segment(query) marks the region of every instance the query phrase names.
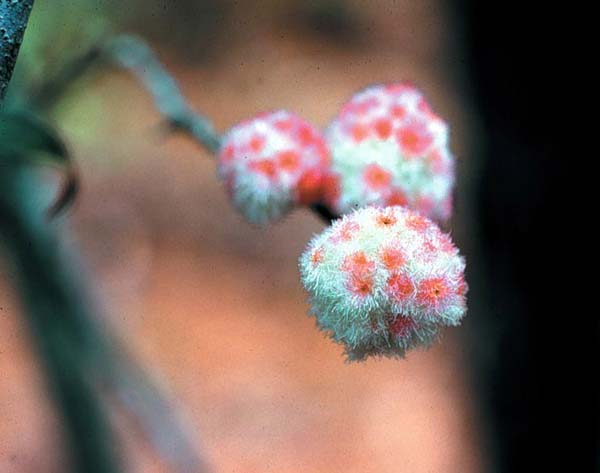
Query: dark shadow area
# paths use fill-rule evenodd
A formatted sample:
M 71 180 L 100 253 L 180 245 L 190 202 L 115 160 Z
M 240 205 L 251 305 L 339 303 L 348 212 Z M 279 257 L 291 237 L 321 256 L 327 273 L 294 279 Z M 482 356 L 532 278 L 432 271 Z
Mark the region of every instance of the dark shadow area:
M 572 231 L 580 233 L 574 226 L 579 191 L 569 195 L 564 185 L 574 171 L 573 150 L 566 152 L 560 143 L 568 138 L 574 110 L 566 110 L 580 91 L 571 87 L 572 68 L 566 63 L 569 53 L 561 29 L 569 24 L 564 7 L 536 6 L 514 1 L 500 4 L 465 0 L 457 10 L 457 17 L 463 21 L 470 77 L 469 88 L 475 91 L 477 107 L 483 126 L 483 174 L 477 193 L 477 211 L 482 230 L 481 249 L 485 264 L 489 307 L 473 318 L 478 333 L 487 335 L 485 342 L 478 340 L 474 356 L 480 359 L 475 375 L 489 419 L 489 427 L 499 472 L 554 471 L 562 464 L 570 465 L 569 471 L 598 471 L 597 436 L 589 434 L 597 429 L 597 392 L 586 380 L 587 360 L 598 360 L 589 350 L 597 345 L 598 323 L 589 321 L 588 309 L 581 312 L 566 301 L 580 291 L 567 289 L 572 285 L 566 263 L 572 257 L 566 235 Z M 471 292 L 472 299 L 481 296 Z

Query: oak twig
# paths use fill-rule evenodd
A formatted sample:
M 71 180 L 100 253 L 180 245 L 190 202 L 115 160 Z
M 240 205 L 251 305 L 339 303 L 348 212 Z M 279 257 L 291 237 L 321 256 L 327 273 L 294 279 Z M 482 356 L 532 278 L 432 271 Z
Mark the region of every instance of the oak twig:
M 44 107 L 51 106 L 68 86 L 100 62 L 113 62 L 129 70 L 138 77 L 143 86 L 149 91 L 159 112 L 163 115 L 172 130 L 184 132 L 193 140 L 213 154 L 217 153 L 220 147 L 221 138 L 208 118 L 196 112 L 188 105 L 175 80 L 163 66 L 149 47 L 142 39 L 129 35 L 121 35 L 96 45 L 83 55 L 72 60 L 59 75 L 32 93 L 34 103 Z M 309 208 L 327 224 L 339 217 L 323 204 L 318 202 Z

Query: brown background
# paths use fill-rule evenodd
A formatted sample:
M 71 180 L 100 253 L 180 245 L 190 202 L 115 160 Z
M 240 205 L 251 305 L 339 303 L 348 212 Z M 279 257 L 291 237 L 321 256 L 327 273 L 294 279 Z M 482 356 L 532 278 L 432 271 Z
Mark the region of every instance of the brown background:
M 216 177 L 214 160 L 185 137 L 166 137 L 158 124 L 160 119 L 145 91 L 127 74 L 112 72 L 78 85 L 56 112 L 56 122 L 82 167 L 83 191 L 69 218 L 73 232 L 68 238 L 83 249 L 95 290 L 105 307 L 109 323 L 136 356 L 169 386 L 198 447 L 217 472 L 424 472 L 463 473 L 480 471 L 481 458 L 478 419 L 471 391 L 461 328 L 448 330 L 440 343 L 428 351 L 413 352 L 404 361 L 372 360 L 359 364 L 344 364 L 340 347 L 325 339 L 306 315 L 307 305 L 298 277 L 297 258 L 311 235 L 324 225 L 308 211 L 296 211 L 282 223 L 263 229 L 253 228 L 233 212 Z M 440 1 L 405 1 L 345 2 L 353 22 L 347 31 L 334 33 L 307 20 L 306 6 L 293 2 L 239 2 L 216 20 L 208 39 L 192 27 L 177 28 L 178 18 L 190 12 L 173 6 L 161 18 L 149 13 L 128 26 L 144 33 L 181 86 L 193 107 L 210 115 L 220 131 L 257 112 L 275 108 L 291 109 L 322 127 L 354 91 L 370 83 L 410 78 L 424 90 L 436 110 L 452 124 L 452 148 L 459 162 L 457 209 L 452 231 L 460 247 L 471 248 L 468 193 L 477 167 L 468 161 L 471 125 L 464 89 L 456 25 Z M 0 472 L 63 472 L 58 426 L 5 273 L 0 276 Z M 116 414 L 115 419 L 124 442 L 130 472 L 168 471 Z M 39 2 L 31 28 L 42 22 L 49 2 Z

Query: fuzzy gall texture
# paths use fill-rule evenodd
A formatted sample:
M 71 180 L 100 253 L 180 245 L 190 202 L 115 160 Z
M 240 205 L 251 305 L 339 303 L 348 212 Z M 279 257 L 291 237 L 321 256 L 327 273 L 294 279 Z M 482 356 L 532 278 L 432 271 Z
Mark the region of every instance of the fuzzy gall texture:
M 321 196 L 322 179 L 330 162 L 329 152 L 320 132 L 310 124 L 301 118 L 286 111 L 281 110 L 262 114 L 235 126 L 225 136 L 219 152 L 218 172 L 225 184 L 234 204 L 250 222 L 261 224 L 280 218 L 296 205 L 309 205 L 320 200 Z
M 328 127 L 326 138 L 332 154 L 331 174 L 326 181 L 325 191 L 326 203 L 335 213 L 342 214 L 369 205 L 402 205 L 418 211 L 429 218 L 444 221 L 450 217 L 452 209 L 452 192 L 454 180 L 454 159 L 448 148 L 448 128 L 445 122 L 433 113 L 421 92 L 411 85 L 404 83 L 371 86 L 354 95 Z
M 344 345 L 349 360 L 361 360 L 369 356 L 403 357 L 410 348 L 429 345 L 436 337 L 441 326 L 457 326 L 466 312 L 466 285 L 464 277 L 465 263 L 448 235 L 442 232 L 436 224 L 418 213 L 399 206 L 385 208 L 365 207 L 341 218 L 313 239 L 300 259 L 300 268 L 303 284 L 309 294 L 313 313 L 319 327 L 328 333 L 335 341 Z

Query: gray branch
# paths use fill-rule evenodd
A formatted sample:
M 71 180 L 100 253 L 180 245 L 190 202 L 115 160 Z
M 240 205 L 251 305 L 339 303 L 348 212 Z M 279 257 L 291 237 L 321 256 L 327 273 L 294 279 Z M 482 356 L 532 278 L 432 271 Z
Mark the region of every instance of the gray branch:
M 96 66 L 108 63 L 113 63 L 132 72 L 151 95 L 158 110 L 173 130 L 184 132 L 201 146 L 205 147 L 214 155 L 220 148 L 220 137 L 209 119 L 191 108 L 187 103 L 175 80 L 163 66 L 147 44 L 139 38 L 129 35 L 122 35 L 102 41 L 83 54 L 70 60 L 56 77 L 46 81 L 30 93 L 32 105 L 44 109 L 52 107 L 72 84 Z
M 184 131 L 194 139 L 213 153 L 218 152 L 220 145 L 220 139 L 213 126 L 207 118 L 195 112 L 188 106 L 175 81 L 158 60 L 150 48 L 142 41 L 132 36 L 122 35 L 109 42 L 106 48 L 108 55 L 120 65 L 129 69 L 136 75 L 153 97 L 156 107 L 174 129 Z
M 156 107 L 173 129 L 185 132 L 188 136 L 214 154 L 219 151 L 221 139 L 208 118 L 196 112 L 188 105 L 175 80 L 158 60 L 147 44 L 141 39 L 128 35 L 121 35 L 95 46 L 84 54 L 71 60 L 55 78 L 47 81 L 31 93 L 32 103 L 41 108 L 48 108 L 58 101 L 68 87 L 92 68 L 105 61 L 115 62 L 135 74 L 153 97 Z M 323 204 L 318 203 L 309 208 L 327 224 L 340 217 Z
M 12 75 L 30 13 L 33 6 L 34 0 L 0 0 L 0 105 L 2 102 Z

